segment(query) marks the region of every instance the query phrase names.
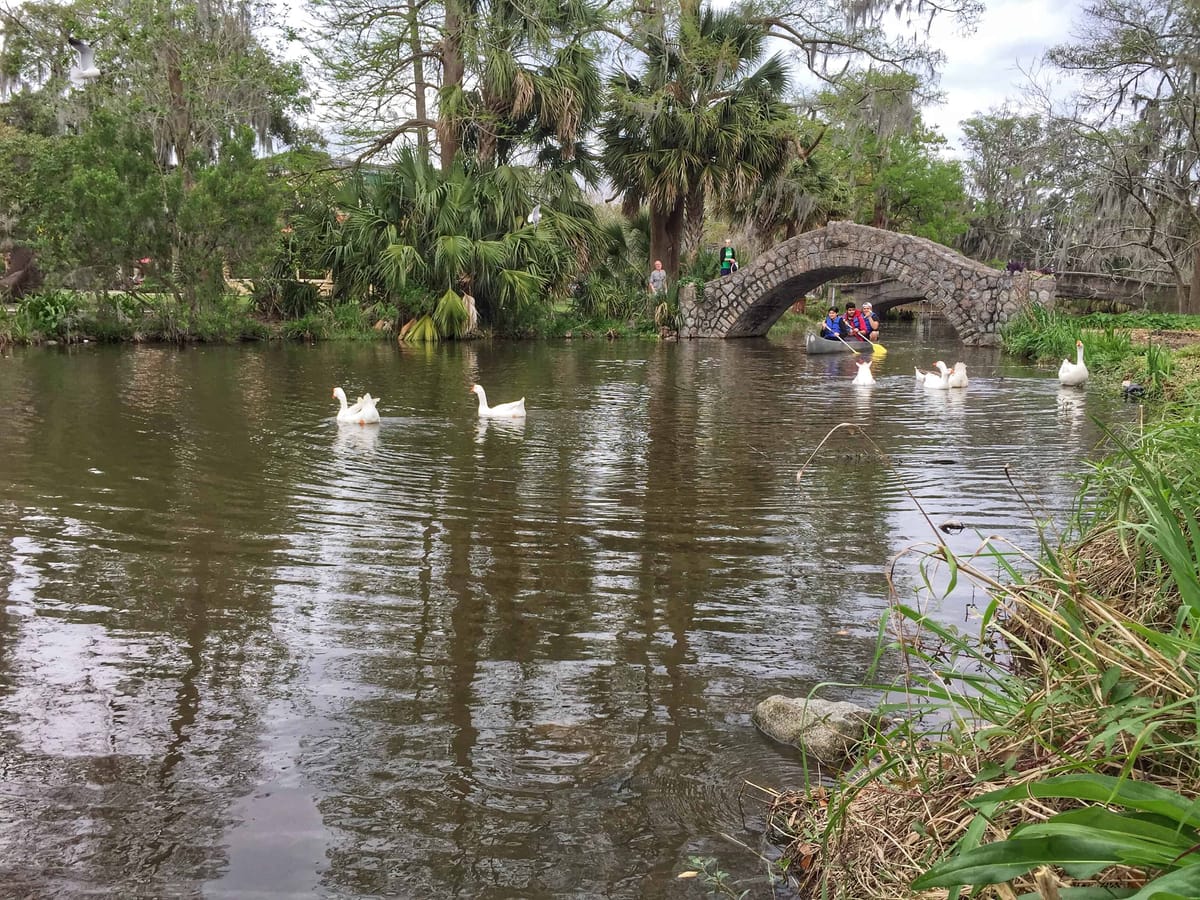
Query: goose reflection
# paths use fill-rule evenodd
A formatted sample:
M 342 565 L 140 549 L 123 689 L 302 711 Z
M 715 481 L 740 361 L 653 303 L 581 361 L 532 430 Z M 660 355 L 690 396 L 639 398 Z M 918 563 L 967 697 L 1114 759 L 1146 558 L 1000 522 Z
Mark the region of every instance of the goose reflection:
M 1073 387 L 1064 387 L 1060 386 L 1057 391 L 1056 399 L 1058 419 L 1073 432 L 1079 428 L 1083 422 L 1086 412 L 1086 394 Z
M 367 428 L 356 425 L 339 425 L 333 444 L 334 449 L 338 454 L 349 453 L 370 452 L 376 449 L 380 431 L 380 428 Z
M 504 438 L 520 438 L 524 436 L 526 418 L 479 418 L 477 421 L 475 437 L 476 443 L 482 444 L 489 432 Z

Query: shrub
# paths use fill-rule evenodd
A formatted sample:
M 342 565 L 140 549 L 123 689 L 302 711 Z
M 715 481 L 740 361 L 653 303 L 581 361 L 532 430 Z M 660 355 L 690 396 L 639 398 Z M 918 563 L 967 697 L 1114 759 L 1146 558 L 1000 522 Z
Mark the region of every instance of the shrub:
M 56 337 L 69 338 L 78 318 L 82 305 L 79 294 L 67 291 L 47 291 L 36 294 L 25 299 L 19 308 L 18 315 L 25 319 L 31 331 L 40 333 L 46 337 Z

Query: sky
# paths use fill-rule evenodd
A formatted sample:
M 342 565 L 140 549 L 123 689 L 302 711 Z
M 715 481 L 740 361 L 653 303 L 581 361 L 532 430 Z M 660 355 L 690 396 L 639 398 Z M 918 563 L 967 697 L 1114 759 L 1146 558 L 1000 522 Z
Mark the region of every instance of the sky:
M 1007 98 L 1020 103 L 1022 86 L 1028 81 L 1022 71 L 1032 71 L 1045 50 L 1056 44 L 1069 42 L 1081 12 L 1084 0 L 984 0 L 986 7 L 976 31 L 970 35 L 962 35 L 948 22 L 936 22 L 931 32 L 931 42 L 946 54 L 947 60 L 942 72 L 941 89 L 946 95 L 946 104 L 922 110 L 926 123 L 936 127 L 950 141 L 949 152 L 958 155 L 963 130 L 958 125 L 963 120 L 1002 106 Z

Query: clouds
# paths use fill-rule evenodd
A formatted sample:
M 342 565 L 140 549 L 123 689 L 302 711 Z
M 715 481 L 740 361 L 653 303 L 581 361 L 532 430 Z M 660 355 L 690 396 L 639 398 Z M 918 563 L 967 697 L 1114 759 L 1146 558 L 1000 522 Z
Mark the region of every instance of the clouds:
M 1018 103 L 1029 72 L 1035 71 L 1040 57 L 1050 46 L 1070 40 L 1072 29 L 1082 8 L 1082 0 L 994 0 L 986 6 L 975 34 L 963 35 L 951 22 L 935 22 L 929 39 L 946 54 L 947 60 L 940 85 L 947 98 L 944 104 L 923 110 L 923 118 L 948 138 L 951 151 L 958 152 L 962 133 L 959 123 L 963 120 L 990 111 L 1010 100 Z

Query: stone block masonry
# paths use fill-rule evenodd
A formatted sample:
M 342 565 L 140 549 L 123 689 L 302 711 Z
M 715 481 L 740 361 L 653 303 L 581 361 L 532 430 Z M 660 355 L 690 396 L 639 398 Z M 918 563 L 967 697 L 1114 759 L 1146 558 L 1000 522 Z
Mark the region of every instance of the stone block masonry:
M 734 274 L 708 282 L 699 293 L 693 285 L 684 285 L 679 294 L 683 338 L 717 337 L 722 338 L 762 336 L 795 301 L 830 279 L 867 272 L 904 283 L 941 309 L 967 345 L 998 345 L 1000 328 L 1030 302 L 1052 306 L 1056 287 L 1054 277 L 1028 272 L 997 271 L 927 239 L 845 222 L 835 222 L 777 245 Z

